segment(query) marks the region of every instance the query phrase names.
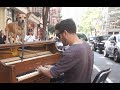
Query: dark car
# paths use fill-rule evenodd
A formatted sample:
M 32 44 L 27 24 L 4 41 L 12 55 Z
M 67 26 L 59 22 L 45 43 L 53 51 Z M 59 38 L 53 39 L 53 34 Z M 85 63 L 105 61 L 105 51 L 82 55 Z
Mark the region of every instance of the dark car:
M 109 38 L 105 43 L 104 57 L 105 56 L 106 57 L 110 56 L 114 58 L 112 59 L 117 62 L 120 61 L 120 34 L 116 35 L 113 35 L 110 37 Z
M 93 45 L 96 39 L 96 37 L 89 37 L 88 40 L 90 46 L 93 47 Z
M 92 43 L 92 48 L 94 51 L 98 50 L 100 54 L 101 52 L 102 54 L 102 52 L 104 49 L 104 45 L 107 40 L 110 36 L 111 35 L 106 35 L 102 36 L 97 36 L 93 42 Z
M 96 37 L 89 37 L 88 39 L 90 43 L 93 43 L 96 39 Z
M 85 41 L 88 41 L 87 37 L 84 33 L 80 32 L 77 32 L 77 36 L 81 39 Z

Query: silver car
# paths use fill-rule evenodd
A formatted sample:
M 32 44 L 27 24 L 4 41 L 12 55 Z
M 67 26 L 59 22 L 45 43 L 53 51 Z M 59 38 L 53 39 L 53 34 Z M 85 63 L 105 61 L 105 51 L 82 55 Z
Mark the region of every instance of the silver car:
M 105 43 L 104 57 L 105 56 L 106 57 L 110 56 L 114 58 L 112 59 L 117 62 L 120 61 L 120 34 L 116 35 L 113 35 L 110 37 L 108 39 Z

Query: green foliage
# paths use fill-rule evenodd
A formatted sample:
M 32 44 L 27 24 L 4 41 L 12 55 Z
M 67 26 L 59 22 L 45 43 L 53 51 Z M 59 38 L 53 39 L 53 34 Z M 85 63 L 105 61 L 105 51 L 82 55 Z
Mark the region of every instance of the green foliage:
M 91 27 L 91 25 L 93 20 L 97 19 L 101 20 L 102 18 L 101 12 L 101 8 L 99 7 L 90 7 L 92 8 L 87 8 L 89 9 L 85 12 L 87 13 L 84 13 L 82 17 L 80 19 L 80 24 L 78 28 L 79 33 L 80 32 L 83 32 L 87 34 L 87 35 L 90 34 L 91 30 L 92 25 Z
M 52 35 L 55 31 L 55 26 L 51 25 L 48 25 L 48 32 L 52 33 Z

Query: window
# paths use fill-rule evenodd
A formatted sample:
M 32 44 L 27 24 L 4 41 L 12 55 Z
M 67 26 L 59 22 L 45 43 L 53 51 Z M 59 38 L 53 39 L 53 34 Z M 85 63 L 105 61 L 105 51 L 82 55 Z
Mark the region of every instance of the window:
M 114 34 L 119 34 L 119 32 L 114 32 Z
M 114 33 L 112 32 L 108 32 L 108 34 L 112 35 Z
M 96 39 L 96 37 L 90 37 L 89 40 L 91 41 Z
M 103 36 L 103 40 L 107 40 L 110 36 L 109 35 L 107 36 Z
M 8 17 L 12 17 L 12 10 L 11 9 L 7 9 L 7 15 Z
M 108 39 L 109 41 L 114 40 L 114 37 L 116 36 L 112 36 Z
M 7 9 L 7 16 L 9 16 L 9 9 Z
M 120 36 L 116 37 L 118 38 L 118 42 L 120 42 Z

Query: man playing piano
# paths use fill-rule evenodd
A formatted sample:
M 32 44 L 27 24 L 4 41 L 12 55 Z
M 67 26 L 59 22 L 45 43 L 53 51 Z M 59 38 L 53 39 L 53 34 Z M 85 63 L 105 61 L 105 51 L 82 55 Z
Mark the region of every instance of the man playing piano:
M 67 45 L 71 46 L 69 48 L 64 51 L 60 59 L 56 64 L 52 66 L 52 65 L 39 66 L 38 69 L 39 72 L 43 72 L 42 73 L 50 78 L 56 78 L 60 75 L 64 73 L 64 83 L 91 83 L 91 78 L 93 67 L 94 58 L 93 53 L 90 47 L 87 42 L 83 41 L 80 39 L 78 37 L 76 33 L 76 26 L 73 20 L 71 19 L 66 19 L 57 24 L 55 27 L 57 35 L 65 46 Z

